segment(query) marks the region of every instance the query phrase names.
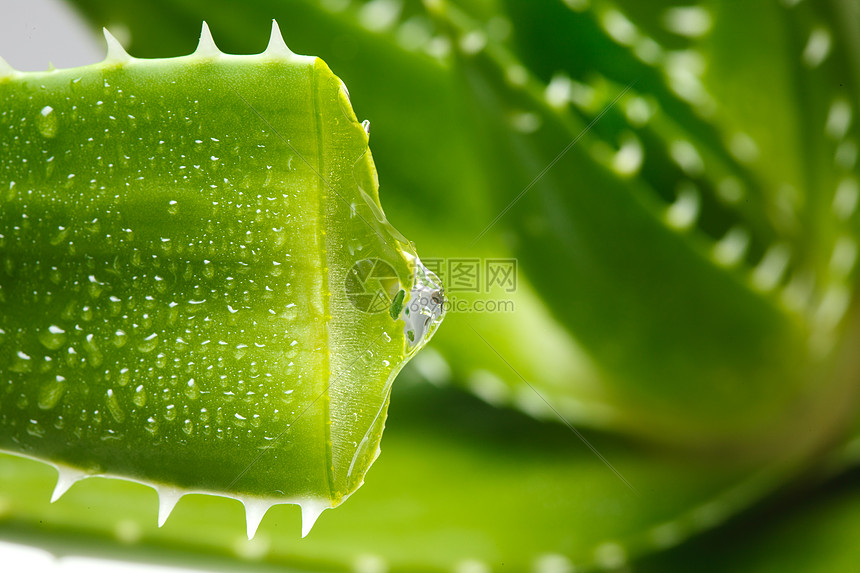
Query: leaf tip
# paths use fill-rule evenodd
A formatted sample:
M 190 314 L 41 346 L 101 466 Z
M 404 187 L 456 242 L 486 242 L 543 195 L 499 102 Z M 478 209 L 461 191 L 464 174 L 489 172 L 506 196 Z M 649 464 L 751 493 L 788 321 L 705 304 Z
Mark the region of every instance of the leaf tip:
M 199 43 L 194 55 L 200 57 L 215 57 L 221 55 L 222 53 L 215 43 L 208 25 L 205 21 L 203 21 Z
M 107 28 L 102 28 L 107 45 L 107 53 L 105 61 L 107 63 L 122 63 L 130 61 L 131 57 L 116 38 Z
M 273 19 L 270 40 L 264 54 L 275 56 L 291 56 L 295 54 L 289 49 L 284 40 L 277 21 Z

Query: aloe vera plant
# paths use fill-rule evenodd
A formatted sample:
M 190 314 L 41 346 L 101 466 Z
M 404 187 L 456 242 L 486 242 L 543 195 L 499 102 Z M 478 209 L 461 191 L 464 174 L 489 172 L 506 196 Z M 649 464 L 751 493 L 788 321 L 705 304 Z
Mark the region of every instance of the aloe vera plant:
M 430 347 L 416 357 L 414 374 L 459 386 L 498 406 L 511 406 L 551 423 L 539 424 L 511 411 L 493 411 L 456 391 L 399 382 L 382 458 L 365 488 L 298 545 L 284 543 L 275 508 L 253 544 L 236 541 L 235 507 L 223 501 L 189 495 L 162 531 L 155 530 L 151 497 L 134 484 L 92 481 L 76 487 L 53 507 L 46 503 L 51 478 L 43 467 L 6 460 L 8 491 L 27 492 L 25 499 L 9 501 L 16 524 L 49 523 L 39 539 L 61 539 L 65 532 L 84 529 L 91 539 L 184 549 L 322 570 L 527 570 L 614 569 L 714 527 L 823 460 L 840 459 L 839 445 L 856 418 L 856 256 L 858 47 L 856 1 L 755 2 L 741 15 L 733 4 L 582 0 L 259 2 L 239 11 L 229 2 L 114 3 L 82 0 L 75 2 L 98 25 L 124 25 L 135 56 L 166 56 L 189 52 L 200 19 L 208 19 L 225 51 L 257 52 L 267 19 L 278 18 L 292 47 L 322 56 L 346 82 L 362 115 L 370 118 L 387 214 L 419 245 L 423 258 L 517 258 L 519 271 L 515 313 L 451 312 Z M 655 570 L 688 570 L 692 556 L 681 549 L 642 564 Z M 559 421 L 610 429 L 628 439 L 586 433 L 592 452 Z M 766 561 L 741 552 L 721 562 L 732 568 L 766 566 Z M 448 293 L 470 302 L 481 295 Z M 109 512 L 122 499 L 124 516 Z

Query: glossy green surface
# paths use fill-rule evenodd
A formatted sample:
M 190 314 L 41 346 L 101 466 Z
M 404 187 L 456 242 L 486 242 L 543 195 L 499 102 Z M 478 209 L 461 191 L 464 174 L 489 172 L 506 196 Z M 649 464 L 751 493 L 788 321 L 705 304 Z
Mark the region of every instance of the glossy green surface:
M 377 452 L 391 381 L 408 353 L 403 322 L 386 312 L 364 312 L 349 301 L 344 280 L 360 259 L 380 259 L 393 268 L 402 289 L 411 290 L 413 266 L 393 230 L 378 214 L 376 175 L 363 130 L 338 79 L 321 60 L 271 52 L 255 57 L 226 57 L 201 51 L 183 59 L 112 61 L 84 68 L 1 78 L 0 241 L 0 365 L 2 384 L 0 447 L 97 473 L 114 474 L 183 488 L 278 498 L 323 499 L 335 505 L 357 488 Z

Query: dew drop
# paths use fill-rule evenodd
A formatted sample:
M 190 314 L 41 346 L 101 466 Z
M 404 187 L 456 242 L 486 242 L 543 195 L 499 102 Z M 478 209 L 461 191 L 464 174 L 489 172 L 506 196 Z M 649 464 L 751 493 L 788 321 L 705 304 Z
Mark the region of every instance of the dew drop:
M 56 233 L 51 237 L 50 242 L 51 246 L 57 246 L 64 242 L 68 236 L 69 232 L 69 227 L 59 226 Z
M 144 407 L 146 403 L 146 393 L 145 389 L 143 385 L 139 385 L 135 390 L 132 400 L 135 405 L 139 407 Z
M 149 417 L 144 425 L 145 429 L 150 433 L 154 435 L 158 435 L 158 424 L 157 420 L 153 417 Z
M 31 362 L 30 356 L 21 351 L 16 352 L 16 357 L 13 363 L 8 369 L 9 371 L 17 373 L 29 373 L 32 367 Z
M 49 410 L 55 407 L 62 397 L 65 391 L 66 383 L 66 379 L 61 376 L 57 376 L 54 380 L 49 381 L 40 388 L 38 400 L 38 407 L 43 410 Z
M 194 400 L 199 398 L 200 393 L 199 388 L 196 384 L 193 378 L 188 381 L 185 391 L 185 394 L 189 399 Z
M 99 367 L 103 363 L 104 357 L 102 353 L 95 343 L 93 335 L 89 333 L 86 337 L 83 347 L 87 354 L 90 364 L 95 367 Z
M 50 350 L 57 350 L 65 344 L 67 338 L 64 330 L 56 326 L 52 325 L 46 330 L 41 332 L 38 336 L 41 343 Z
M 128 339 L 128 335 L 124 331 L 120 329 L 115 332 L 112 340 L 112 344 L 117 348 L 121 348 L 126 345 Z
M 45 435 L 45 431 L 43 427 L 35 420 L 31 419 L 27 427 L 27 433 L 35 437 L 42 437 Z
M 116 422 L 121 423 L 125 420 L 125 415 L 115 394 L 112 389 L 107 389 L 107 409 Z
M 56 136 L 58 131 L 58 122 L 57 115 L 51 106 L 44 106 L 37 118 L 37 125 L 40 132 L 45 138 L 52 138 Z
M 89 278 L 90 282 L 87 288 L 89 294 L 92 299 L 98 299 L 103 291 L 103 285 L 97 281 L 94 276 L 91 275 Z
M 145 340 L 138 345 L 138 350 L 142 353 L 149 353 L 157 347 L 158 343 L 158 336 L 155 332 L 144 339 Z

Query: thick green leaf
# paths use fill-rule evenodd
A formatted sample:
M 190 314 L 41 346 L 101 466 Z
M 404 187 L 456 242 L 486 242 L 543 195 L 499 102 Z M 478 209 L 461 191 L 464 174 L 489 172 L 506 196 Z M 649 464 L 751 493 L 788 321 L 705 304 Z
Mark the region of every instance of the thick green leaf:
M 801 499 L 797 497 L 786 499 L 782 506 L 772 506 L 766 511 L 760 511 L 744 521 L 736 521 L 727 526 L 677 549 L 637 564 L 637 570 L 646 573 L 670 573 L 694 570 L 707 573 L 729 571 L 740 573 L 824 573 L 854 570 L 860 556 L 856 541 L 860 525 L 860 493 L 857 486 L 858 472 L 854 472 L 825 485 Z
M 0 447 L 61 465 L 58 493 L 79 473 L 118 475 L 152 484 L 164 491 L 164 519 L 178 496 L 187 491 L 208 491 L 243 499 L 248 507 L 250 535 L 271 502 L 302 503 L 308 528 L 320 510 L 338 505 L 360 486 L 378 451 L 392 381 L 404 363 L 431 335 L 441 312 L 435 286 L 402 237 L 387 222 L 378 203 L 376 175 L 363 126 L 356 120 L 341 82 L 320 59 L 291 54 L 274 28 L 269 49 L 259 56 L 236 57 L 220 54 L 205 30 L 193 56 L 163 60 L 131 60 L 115 42 L 104 64 L 47 73 L 6 73 L 0 80 L 0 150 L 0 262 L 0 368 L 2 383 Z
M 275 17 L 293 49 L 322 56 L 350 87 L 357 108 L 370 122 L 386 211 L 392 221 L 418 244 L 423 258 L 441 260 L 444 268 L 453 259 L 513 259 L 512 238 L 501 226 L 474 243 L 484 225 L 497 214 L 487 164 L 480 152 L 489 145 L 476 128 L 463 84 L 449 64 L 452 41 L 436 30 L 429 16 L 415 3 L 380 2 L 376 8 L 395 10 L 394 19 L 384 26 L 375 26 L 366 3 L 328 3 L 315 0 L 275 2 L 259 1 L 239 5 L 233 2 L 185 0 L 167 3 L 151 0 L 131 4 L 92 0 L 74 2 L 99 26 L 120 26 L 130 31 L 130 52 L 143 56 L 169 56 L 189 50 L 189 39 L 205 18 L 224 48 L 240 53 L 259 49 L 259 36 Z M 556 416 L 473 332 L 494 333 L 493 346 L 571 420 L 598 426 L 618 426 L 617 414 L 600 384 L 601 372 L 537 296 L 528 277 L 520 270 L 516 292 L 453 292 L 447 327 L 432 340 L 431 347 L 439 352 L 419 355 L 420 370 L 432 379 L 458 383 L 496 404 L 511 404 L 543 418 Z M 487 302 L 510 305 L 500 312 L 474 311 L 475 305 Z
M 334 57 L 348 79 L 386 88 L 366 106 L 385 154 L 384 174 L 391 179 L 395 221 L 404 206 L 431 205 L 432 227 L 410 222 L 410 235 L 430 244 L 431 256 L 510 256 L 498 243 L 497 230 L 510 239 L 529 285 L 534 285 L 545 302 L 535 301 L 529 286 L 522 293 L 527 311 L 511 316 L 451 316 L 458 324 L 436 342 L 459 382 L 528 409 L 528 389 L 471 336 L 470 324 L 479 331 L 499 333 L 491 342 L 566 416 L 588 422 L 623 427 L 664 439 L 716 439 L 762 432 L 778 437 L 787 419 L 781 414 L 830 373 L 817 356 L 827 354 L 840 334 L 834 328 L 850 297 L 853 222 L 843 223 L 831 205 L 844 209 L 856 192 L 856 147 L 851 130 L 837 133 L 854 89 L 846 34 L 826 24 L 835 18 L 828 8 L 759 3 L 755 17 L 736 18 L 730 6 L 716 2 L 675 12 L 667 2 L 509 2 L 459 2 L 476 21 L 453 28 L 449 45 L 470 55 L 498 42 L 510 44 L 519 57 L 502 61 L 506 82 L 528 80 L 528 68 L 544 81 L 527 86 L 534 96 L 545 91 L 552 107 L 576 102 L 576 110 L 553 111 L 506 93 L 512 86 L 489 85 L 478 101 L 500 97 L 504 103 L 491 120 L 490 136 L 473 133 L 462 105 L 451 103 L 463 89 L 452 75 L 424 55 L 440 38 L 413 3 L 324 4 L 313 2 L 259 3 L 253 12 L 189 1 L 172 6 L 178 22 L 205 15 L 217 21 L 243 50 L 244 30 L 275 14 L 298 24 L 289 34 Z M 554 238 L 546 250 L 529 236 L 552 221 L 569 226 L 580 216 L 598 224 L 583 207 L 563 224 L 554 198 L 536 211 L 517 207 L 474 246 L 470 242 L 633 79 L 637 84 L 526 196 L 534 198 L 556 182 L 615 187 L 620 201 L 632 201 L 634 227 L 615 219 L 617 206 L 591 206 L 610 218 L 606 237 L 593 236 L 594 257 L 609 269 L 603 278 L 566 260 L 574 250 L 581 260 L 587 248 Z M 530 137 L 542 148 L 503 162 L 490 150 L 508 125 L 538 131 Z M 146 36 L 153 29 L 124 8 L 81 2 L 102 21 L 118 20 L 130 27 L 144 50 L 166 49 Z M 822 65 L 810 66 L 804 53 L 815 32 L 829 34 L 831 48 Z M 555 339 L 557 368 L 546 368 L 535 360 L 529 338 Z M 659 260 L 639 257 L 642 224 L 653 225 L 649 248 Z M 497 210 L 471 203 L 489 185 Z M 375 26 L 367 14 L 388 6 L 387 25 Z M 763 78 L 762 96 L 747 97 L 751 77 Z M 611 261 L 612 245 L 624 239 L 632 251 L 620 246 Z M 687 236 L 665 228 L 666 217 Z M 409 126 L 431 124 L 437 129 L 416 131 Z M 822 128 L 833 114 L 834 122 L 829 136 Z M 679 253 L 663 252 L 663 243 L 674 244 Z M 446 236 L 430 243 L 424 233 Z M 840 89 L 833 78 L 850 78 Z M 486 354 L 465 356 L 463 348 Z M 428 147 L 446 152 L 438 159 Z M 415 104 L 404 107 L 406 93 Z

